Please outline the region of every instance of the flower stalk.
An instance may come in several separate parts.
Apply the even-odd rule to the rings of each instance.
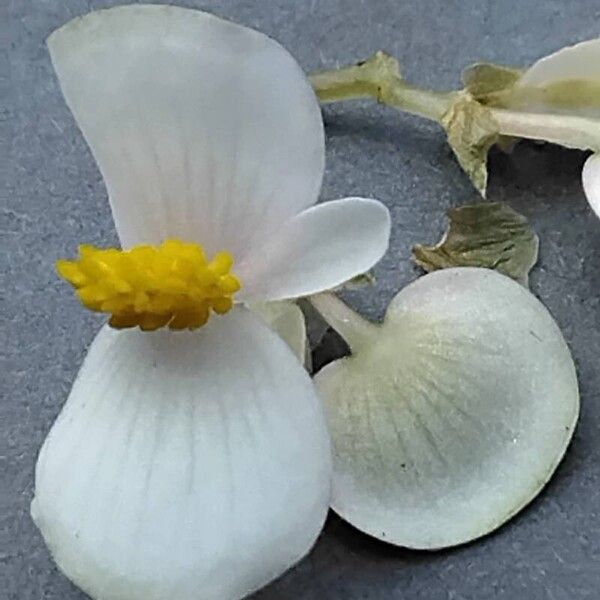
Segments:
[[[333,293],[321,293],[310,297],[310,302],[313,306],[327,322],[344,340],[349,346],[351,351],[355,352],[360,348],[365,346],[371,340],[378,330],[380,326],[369,321],[360,315]]]
[[[397,59],[379,50],[372,58],[363,62],[333,70],[318,72],[311,75],[310,79],[319,99],[323,103],[332,103],[346,100],[372,98],[383,104],[431,120],[439,122],[450,106],[456,92],[441,93],[423,89],[410,85],[402,78]]]

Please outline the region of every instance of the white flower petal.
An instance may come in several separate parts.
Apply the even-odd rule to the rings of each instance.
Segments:
[[[520,110],[539,113],[566,114],[582,117],[600,118],[600,38],[595,38],[560,50],[537,61],[524,73],[515,86],[509,103]]]
[[[149,334],[134,330],[115,331],[105,326],[95,339],[68,400],[41,450],[36,470],[36,492],[31,512],[58,564],[65,574],[94,598],[117,600],[184,600],[240,598],[272,580],[308,553],[324,522],[329,498],[330,474],[329,440],[321,404],[309,378],[284,342],[246,309],[237,309],[224,318],[215,318],[205,327],[194,332],[159,331]]]
[[[582,179],[584,191],[592,209],[599,218],[600,216],[600,154],[593,154],[585,162],[582,172]]]
[[[288,345],[303,364],[307,361],[307,335],[305,319],[301,309],[295,303],[288,301],[281,302],[271,302],[257,303],[249,306],[250,310],[259,315]]]
[[[329,364],[314,379],[327,405],[334,450],[333,509],[359,529],[384,541],[413,548],[434,549],[464,543],[489,533],[513,516],[535,497],[553,474],[572,436],[579,411],[578,388],[574,364],[565,341],[551,316],[539,301],[519,284],[493,271],[473,268],[439,270],[423,277],[401,291],[392,302],[382,326],[362,325],[354,342],[352,356]]]
[[[387,249],[390,232],[390,216],[388,210],[378,201],[360,198],[347,198],[314,206],[298,215],[287,223],[265,244],[255,247],[235,269],[244,286],[236,298],[247,301],[266,300],[277,300],[305,296],[335,287],[368,270],[381,258]]]
[[[176,237],[203,244],[210,254],[224,249],[241,258],[246,248],[260,240],[283,221],[316,202],[324,168],[324,136],[319,106],[311,87],[295,60],[278,43],[259,33],[202,12],[170,6],[123,6],[95,12],[74,20],[51,35],[48,44],[63,93],[95,157],[105,179],[118,232],[124,247]]]
[[[519,85],[539,87],[565,80],[600,80],[600,38],[595,38],[559,50],[537,61],[525,72],[519,81]]]

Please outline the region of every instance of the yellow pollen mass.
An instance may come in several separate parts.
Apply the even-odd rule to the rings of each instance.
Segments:
[[[219,252],[209,262],[201,245],[171,238],[159,246],[141,245],[125,251],[112,248],[102,249],[89,245],[80,245],[79,250],[80,256],[78,260],[58,260],[57,267],[59,274],[76,288],[78,296],[84,306],[91,310],[112,314],[109,324],[116,328],[139,327],[143,330],[149,331],[164,327],[176,330],[199,328],[207,322],[211,313],[224,314],[233,307],[233,296],[241,287],[240,281],[231,271],[234,260],[229,252]]]

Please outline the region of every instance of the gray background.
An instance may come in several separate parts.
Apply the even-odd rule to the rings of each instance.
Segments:
[[[580,171],[585,155],[555,147],[523,143],[511,156],[492,153],[490,199],[506,201],[530,218],[541,238],[541,259],[532,276],[532,288],[559,321],[579,367],[582,402],[581,418],[572,446],[549,487],[529,508],[495,534],[465,547],[437,553],[410,552],[373,541],[332,515],[314,551],[297,567],[257,595],[256,599],[318,599],[537,600],[579,600],[597,598],[600,582],[600,222],[592,215],[581,190]],[[1,231],[9,252],[2,252],[2,311],[8,327],[2,341],[2,384],[0,452],[0,598],[14,600],[72,600],[84,598],[56,569],[28,515],[36,453],[59,410],[101,318],[81,309],[68,286],[58,280],[53,267],[56,258],[73,255],[77,242],[116,243],[101,177],[60,95],[43,41],[50,32],[73,17],[117,2],[73,0],[1,0],[2,21],[8,41],[9,85],[2,89],[1,120],[10,145],[1,208]],[[460,68],[482,59],[522,65],[566,44],[599,35],[599,0],[539,0],[491,1],[425,0],[410,2],[388,0],[287,2],[286,1],[187,1],[180,4],[207,9],[278,38],[308,71],[360,59],[383,47],[401,58],[406,76],[418,83],[442,88],[457,85]],[[458,168],[438,127],[370,103],[350,103],[324,109],[328,138],[328,161],[322,197],[361,195],[382,199],[393,212],[394,229],[391,250],[377,269],[378,287],[349,294],[349,299],[368,316],[379,318],[393,293],[420,274],[409,260],[412,244],[438,240],[447,207],[476,199],[469,183]]]

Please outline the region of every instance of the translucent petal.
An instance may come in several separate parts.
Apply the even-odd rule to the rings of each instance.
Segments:
[[[283,222],[316,201],[324,169],[324,135],[319,107],[311,87],[297,63],[279,44],[257,32],[198,11],[169,6],[122,6],[94,12],[72,21],[51,35],[48,44],[61,89],[98,163],[106,183],[119,236],[125,248],[140,243],[157,243],[168,237],[200,242],[210,254],[226,248],[239,260],[249,246],[260,241]]]
[[[578,389],[574,365],[565,341],[551,316],[535,297],[517,283],[492,271],[470,268],[441,270],[423,277],[400,292],[390,306],[383,326],[367,326],[353,342],[354,355],[328,365],[315,378],[327,406],[334,449],[333,509],[359,529],[382,540],[411,548],[435,549],[464,543],[489,533],[510,518],[535,497],[554,472],[572,436],[579,409]]]
[[[154,332],[102,329],[93,343],[68,400],[42,448],[36,468],[36,490],[31,512],[62,571],[92,597],[105,600],[183,600],[240,598],[271,581],[306,554],[314,542],[326,517],[330,485],[330,449],[323,411],[311,381],[285,343],[256,317],[244,309],[237,309],[224,318],[215,318],[205,327],[194,332]]]
[[[582,178],[584,191],[592,209],[599,218],[600,216],[600,155],[596,154],[592,154],[585,162],[582,173]]]
[[[560,81],[577,79],[590,80],[600,80],[600,37],[569,46],[561,49],[537,61],[525,72],[519,82],[520,85],[529,86],[541,86]]]
[[[267,243],[255,247],[235,269],[244,285],[236,298],[247,301],[278,300],[305,296],[333,288],[369,270],[383,255],[387,249],[390,235],[390,214],[384,205],[375,200],[359,198],[348,198],[317,205],[301,213],[284,225]]]
[[[513,107],[530,112],[561,114],[569,114],[582,117],[600,118],[600,38],[595,38],[560,50],[539,60],[528,69],[518,81],[513,90],[509,103]]]
[[[286,301],[280,302],[271,302],[259,303],[249,306],[250,310],[259,315],[288,345],[303,364],[307,357],[307,335],[305,319],[301,309],[294,302]]]

